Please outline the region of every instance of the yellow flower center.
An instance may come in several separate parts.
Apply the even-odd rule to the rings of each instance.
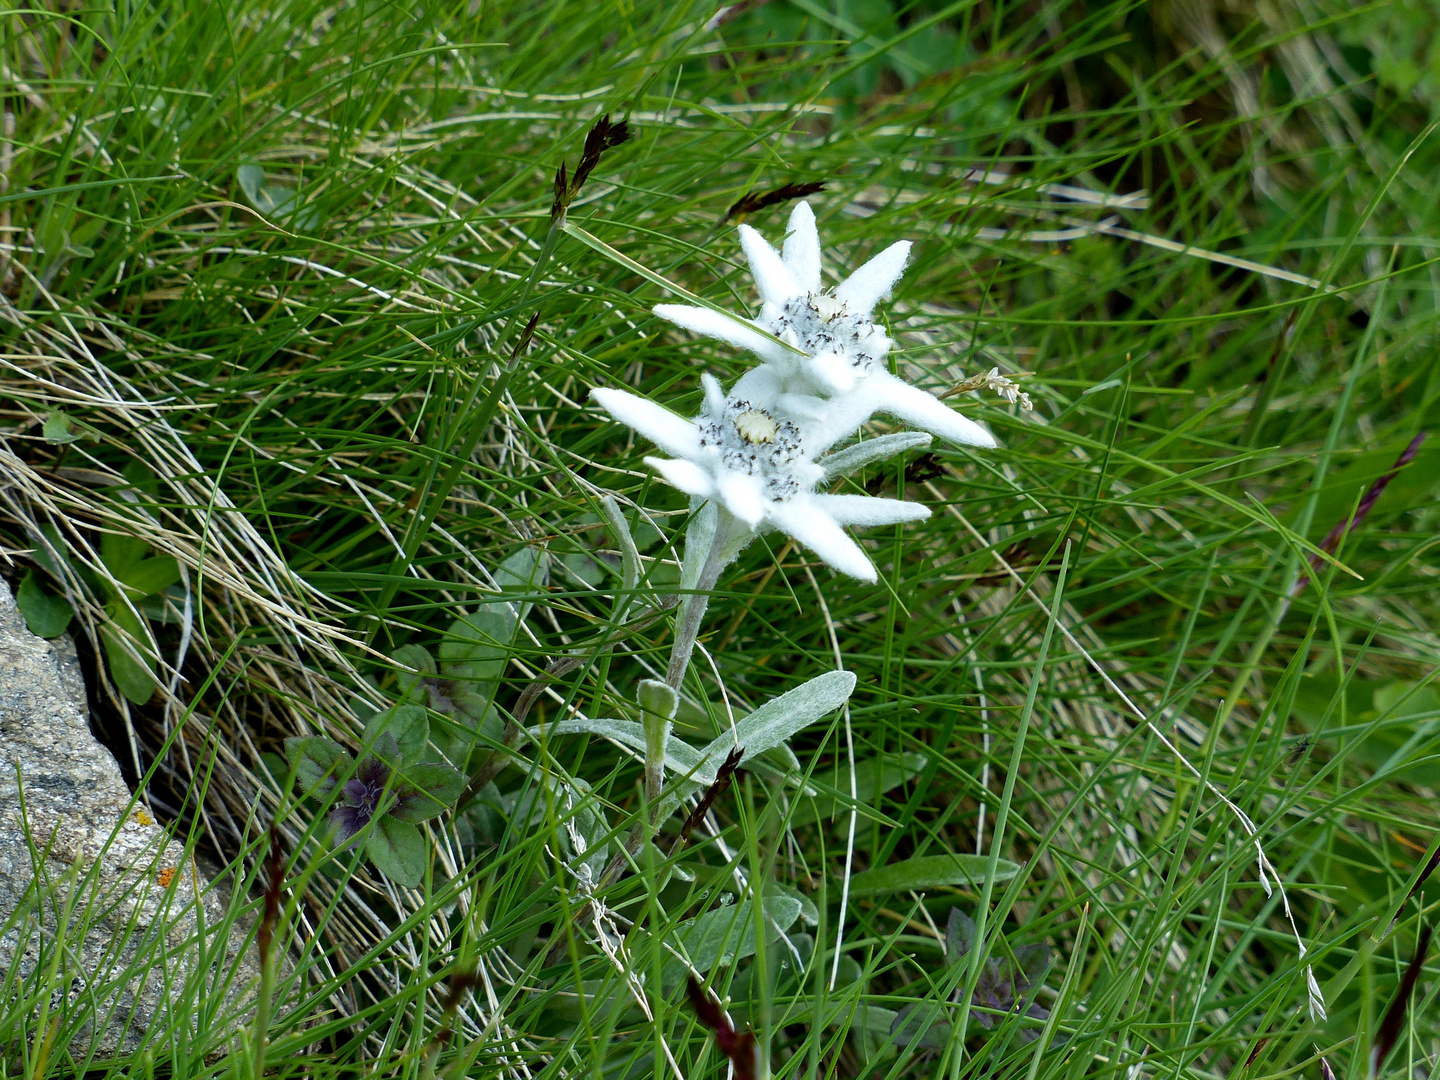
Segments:
[[[735,419],[735,425],[740,437],[753,444],[772,443],[779,429],[774,419],[761,410],[752,409],[741,414]]]

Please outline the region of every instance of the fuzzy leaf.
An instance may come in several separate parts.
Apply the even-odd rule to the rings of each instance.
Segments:
[[[851,880],[850,896],[857,897],[966,884],[984,883],[990,857],[963,854],[919,857],[855,874]],[[1008,881],[1017,875],[1021,866],[1007,860],[998,860],[995,882]]]
[[[379,741],[380,737],[387,734],[393,738],[399,763],[406,765],[419,762],[424,759],[429,740],[429,723],[425,708],[414,705],[396,705],[376,715],[367,723],[363,738],[365,744],[372,747],[374,753],[383,760],[392,761],[391,756],[383,750]]]
[[[15,594],[15,601],[31,633],[42,638],[55,638],[66,630],[74,614],[72,607],[63,596],[52,596],[43,589],[35,573],[32,569],[25,576]]]
[[[628,523],[613,496],[607,494],[602,501],[602,506],[610,531],[622,558],[622,595],[616,599],[617,608],[622,610],[634,601],[632,594],[641,576],[641,565],[638,550],[630,531]]]
[[[652,714],[666,721],[674,719],[680,701],[677,692],[666,683],[649,679],[642,679],[638,685],[637,698],[643,714]]]
[[[647,747],[643,725],[635,721],[608,719],[577,718],[528,729],[527,735],[538,742],[542,736],[549,738],[562,734],[594,734],[611,739],[644,754]],[[700,755],[695,749],[678,738],[673,737],[668,740],[666,751],[666,768],[681,775],[689,774],[699,767]]]
[[[690,960],[695,969],[703,975],[713,969],[753,955],[756,949],[753,902],[747,901],[722,907],[681,923],[670,936],[671,940]],[[764,898],[763,905],[766,917],[766,942],[773,942],[799,918],[802,905],[795,897],[772,895]],[[663,968],[662,985],[673,985],[681,980],[688,969],[677,959],[670,959]]]
[[[418,887],[423,880],[429,854],[424,837],[414,824],[400,820],[392,815],[383,815],[375,822],[366,846],[366,853],[377,869],[397,884],[411,888]]]
[[[856,675],[847,671],[833,671],[821,675],[765,703],[736,724],[734,733],[727,732],[719,736],[699,753],[704,763],[694,779],[704,786],[714,782],[716,770],[736,744],[744,748],[743,762],[787,740],[800,730],[843,705],[849,699],[856,683]]]
[[[295,773],[301,792],[323,797],[333,789],[338,778],[349,773],[353,764],[352,756],[332,740],[318,737],[290,737],[285,740],[286,755],[291,768]]]
[[[884,435],[861,441],[827,456],[818,462],[825,470],[825,479],[829,480],[848,475],[873,462],[886,459],[909,450],[929,446],[933,439],[928,433],[908,431]]]

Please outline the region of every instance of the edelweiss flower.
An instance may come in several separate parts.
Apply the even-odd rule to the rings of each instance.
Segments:
[[[669,459],[645,458],[669,483],[692,496],[714,500],[723,512],[716,543],[734,544],[734,552],[760,531],[776,529],[793,538],[838,570],[867,582],[876,581],[876,570],[859,546],[842,530],[844,525],[874,526],[925,519],[931,512],[921,504],[865,496],[818,494],[812,489],[827,474],[824,466],[813,461],[800,426],[765,398],[749,399],[734,393],[727,398],[715,378],[705,375],[705,408],[695,421],[685,419],[652,402],[625,391],[600,388],[591,391],[592,398],[616,418],[674,456]]]
[[[684,328],[750,350],[766,362],[748,375],[766,381],[780,408],[798,418],[827,418],[826,428],[851,434],[877,412],[889,414],[952,442],[985,447],[998,445],[986,429],[950,409],[935,397],[892,375],[883,362],[893,342],[871,316],[877,302],[888,295],[908,261],[911,243],[902,240],[879,253],[832,291],[822,291],[820,245],[813,212],[803,201],[793,211],[782,253],[777,253],[754,229],[741,224],[740,239],[763,303],[755,322],[708,309],[681,305],[657,305],[654,313]],[[734,393],[748,395],[752,388],[743,380]],[[813,454],[829,446],[811,444]]]

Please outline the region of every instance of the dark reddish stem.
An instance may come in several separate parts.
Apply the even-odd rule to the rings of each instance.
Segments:
[[[1422,432],[1414,438],[1388,471],[1374,481],[1361,499],[1354,512],[1348,519],[1335,525],[1320,544],[1320,549],[1327,554],[1333,554],[1344,537],[1354,528],[1362,524],[1375,504],[1397,474],[1416,457],[1428,433]],[[1292,587],[1289,594],[1291,598],[1299,594],[1309,582],[1311,575],[1303,575]],[[1317,555],[1310,558],[1311,574],[1319,574],[1326,561]]]

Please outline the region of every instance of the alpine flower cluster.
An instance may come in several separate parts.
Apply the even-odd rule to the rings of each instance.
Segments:
[[[990,448],[998,445],[990,433],[928,393],[891,374],[884,362],[893,342],[872,316],[877,303],[889,295],[909,259],[911,245],[903,240],[883,250],[831,291],[823,288],[820,244],[812,209],[804,201],[794,208],[780,253],[750,226],[739,225],[740,242],[763,303],[755,320],[703,307],[662,304],[654,312],[683,328],[750,351],[761,360],[726,392],[712,375],[703,375],[704,405],[700,416],[690,420],[627,391],[597,387],[590,396],[607,411],[672,456],[644,459],[670,484],[699,500],[712,500],[720,510],[715,543],[729,558],[761,531],[778,530],[806,547],[836,569],[866,582],[876,581],[875,567],[842,526],[875,526],[922,520],[931,513],[924,505],[892,499],[816,492],[819,482],[850,470],[837,465],[846,454],[850,469],[916,444],[914,439],[872,442],[887,453],[827,454],[880,412],[956,444]]]

